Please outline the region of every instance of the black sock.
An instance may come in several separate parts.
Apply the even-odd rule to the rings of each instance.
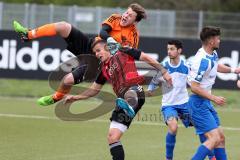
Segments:
[[[125,155],[124,154],[124,150],[122,145],[120,141],[118,142],[114,142],[116,143],[109,144],[110,150],[112,156],[112,160],[124,160]]]

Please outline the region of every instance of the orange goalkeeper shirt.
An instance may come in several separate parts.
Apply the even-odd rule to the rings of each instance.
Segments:
[[[119,14],[112,14],[110,17],[105,20],[102,24],[106,24],[110,26],[111,26],[112,30],[109,33],[110,36],[112,37],[123,46],[130,46],[134,48],[138,48],[139,39],[139,35],[137,27],[134,24],[130,26],[125,27],[121,27],[120,25],[121,15]]]

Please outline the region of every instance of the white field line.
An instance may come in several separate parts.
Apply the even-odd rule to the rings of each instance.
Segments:
[[[0,113],[0,117],[15,118],[33,119],[37,119],[50,120],[61,120],[56,117],[41,116],[33,115],[26,115],[10,114],[4,114]],[[155,126],[165,126],[165,124],[160,122],[145,122],[136,120],[132,123],[138,125]],[[225,130],[234,131],[240,131],[240,128],[234,127],[226,127],[228,126],[224,127],[225,126],[221,127]],[[89,121],[87,122],[90,122],[105,123],[109,123],[109,120],[94,119]],[[179,127],[184,127],[183,125],[179,125]]]
[[[0,96],[0,99],[12,100],[14,98],[16,100],[25,101],[36,102],[37,98],[35,97],[16,97]],[[218,106],[215,106],[215,108],[217,111],[226,112],[240,112],[240,107],[238,108],[231,108],[227,107],[227,105],[222,107]],[[158,106],[154,105],[151,105],[149,104],[148,108],[156,108],[158,111],[161,106],[161,104],[159,100],[159,104]],[[93,100],[92,98],[91,101]],[[145,104],[146,106],[146,103]],[[54,108],[54,105],[53,106]]]

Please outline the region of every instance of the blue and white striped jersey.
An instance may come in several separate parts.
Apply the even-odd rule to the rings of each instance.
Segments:
[[[163,96],[162,99],[162,106],[178,105],[186,103],[188,101],[187,82],[187,77],[189,73],[189,66],[186,64],[185,60],[181,59],[180,60],[178,65],[174,66],[170,63],[170,59],[168,59],[163,62],[162,61],[163,66],[167,69],[172,78],[173,83],[173,87],[169,89],[169,86],[165,83],[167,82],[163,82],[162,76],[160,72],[155,76],[153,78],[151,82],[148,87],[148,90],[152,90],[156,89],[160,82],[164,83],[162,85]]]
[[[189,82],[194,81],[200,83],[200,87],[210,92],[211,92],[212,86],[215,82],[216,77],[217,73],[217,69],[218,63],[217,65],[218,57],[217,53],[215,50],[212,55],[208,54],[203,48],[200,48],[194,57],[194,58],[191,65],[191,69],[189,77]]]

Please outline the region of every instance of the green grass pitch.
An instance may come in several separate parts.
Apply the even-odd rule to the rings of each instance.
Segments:
[[[59,119],[55,114],[55,105],[44,107],[36,106],[36,97],[46,94],[50,94],[51,92],[46,81],[24,81],[0,79],[0,135],[0,159],[3,160],[86,160],[100,160],[111,159],[106,138],[109,126],[109,121],[110,113],[89,121],[64,121]],[[127,160],[163,160],[165,153],[165,135],[168,129],[162,121],[159,113],[160,97],[154,97],[152,98],[147,98],[144,107],[135,119],[131,127],[122,138],[123,143]],[[240,106],[239,91],[215,90],[215,93],[226,97],[228,101],[226,106],[217,108],[224,130],[226,138],[226,146],[229,160],[235,160],[240,159],[240,154],[239,150],[240,146],[240,122],[239,118],[240,114]],[[190,159],[196,150],[199,144],[198,136],[196,136],[193,128],[185,129],[179,122],[180,126],[178,132],[177,141],[175,149],[175,160],[182,160]],[[92,99],[78,102],[71,106],[71,113],[81,113],[93,109],[101,102],[93,97]],[[105,86],[105,90],[111,92],[110,86]]]

